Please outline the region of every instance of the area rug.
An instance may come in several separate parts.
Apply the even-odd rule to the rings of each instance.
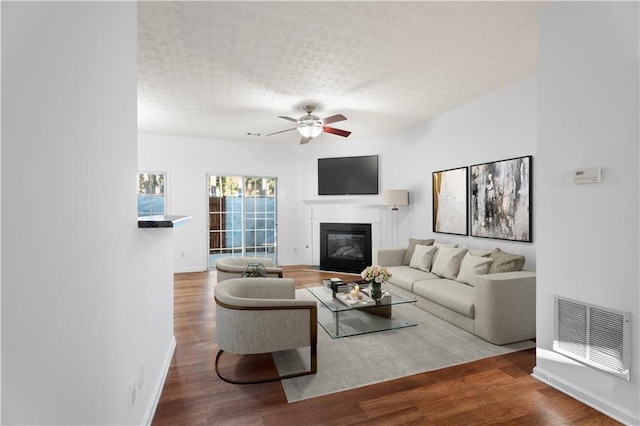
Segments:
[[[318,324],[318,374],[283,380],[282,383],[288,402],[293,402],[364,386],[424,372],[430,371],[535,347],[535,342],[527,341],[501,346],[491,344],[412,305],[393,306],[394,310],[416,322],[417,326],[356,336],[333,339]],[[274,359],[280,374],[287,374],[309,368],[309,347],[274,353]],[[305,289],[296,290],[296,298],[314,300],[313,296]],[[326,309],[319,305],[319,309]]]

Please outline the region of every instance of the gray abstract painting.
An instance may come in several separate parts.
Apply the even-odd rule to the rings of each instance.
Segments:
[[[470,166],[471,180],[471,236],[528,242],[532,242],[531,225],[531,176],[532,156],[523,157]]]

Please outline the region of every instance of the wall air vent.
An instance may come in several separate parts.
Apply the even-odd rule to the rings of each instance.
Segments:
[[[554,322],[555,328],[553,349],[557,352],[591,366],[625,379],[630,381],[630,313],[608,309],[570,299],[554,296],[555,309]]]

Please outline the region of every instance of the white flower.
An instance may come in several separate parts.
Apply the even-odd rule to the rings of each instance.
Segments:
[[[361,276],[364,279],[368,281],[374,281],[377,283],[381,283],[389,279],[391,276],[386,267],[383,267],[379,265],[373,265],[366,268],[362,271]]]

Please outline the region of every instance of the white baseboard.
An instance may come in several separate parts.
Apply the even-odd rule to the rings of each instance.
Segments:
[[[534,367],[532,375],[536,379],[549,385],[579,401],[626,425],[640,425],[640,416],[637,414],[617,405],[611,401],[605,399],[552,374],[538,367]]]
[[[156,410],[160,399],[174,353],[176,346],[176,341],[175,336],[172,336],[172,340],[166,357],[165,358],[162,368],[162,374],[155,386],[143,419],[143,424],[149,426],[151,425]]]
[[[204,272],[208,271],[206,269],[204,270],[200,268],[175,268],[174,271],[174,273],[189,273],[200,272]]]

